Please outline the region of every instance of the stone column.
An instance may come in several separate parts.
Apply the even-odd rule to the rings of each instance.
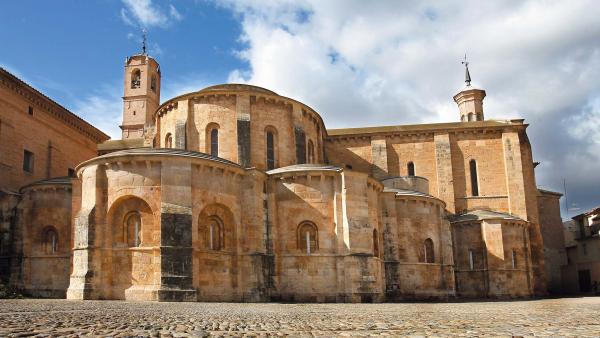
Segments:
[[[196,291],[193,287],[192,232],[192,194],[191,190],[192,166],[188,161],[171,159],[162,163],[161,174],[161,241],[160,245],[161,267],[160,287],[158,291],[157,300],[162,301],[197,301]]]
[[[538,216],[536,207],[537,191],[535,187],[535,179],[532,173],[533,169],[530,169],[529,175],[525,174],[526,167],[524,162],[531,161],[531,158],[522,159],[522,155],[521,148],[528,146],[525,144],[521,144],[518,131],[509,131],[502,134],[505,168],[505,172],[509,206],[509,213],[510,213],[530,222],[529,233],[529,237],[531,248],[531,254],[532,270],[534,278],[534,290],[537,295],[542,295],[546,294],[546,283],[544,267],[544,254],[543,241],[540,229]],[[531,203],[528,209],[527,200],[529,194]],[[531,188],[527,191],[528,184]]]
[[[93,165],[84,169],[81,179],[81,207],[75,219],[74,227],[73,252],[73,268],[67,293],[67,299],[99,299],[101,295],[99,290],[101,281],[101,258],[99,254],[100,247],[102,246],[100,233],[103,225],[106,221],[106,203],[105,199],[106,179],[105,167],[98,165]]]
[[[188,119],[189,105],[189,100],[184,100],[178,102],[177,110],[175,112],[176,114],[175,131],[173,136],[174,148],[181,149],[186,149],[186,124]]]
[[[434,134],[436,168],[437,178],[437,185],[438,189],[437,193],[437,197],[443,200],[446,204],[446,209],[452,213],[456,212],[455,207],[454,184],[453,180],[452,159],[451,154],[450,135],[447,133]]]

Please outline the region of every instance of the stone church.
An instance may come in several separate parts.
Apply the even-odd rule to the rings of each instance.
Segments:
[[[46,170],[46,177],[9,178],[0,195],[4,279],[12,286],[30,295],[64,297],[71,299],[113,299],[167,301],[225,301],[374,302],[425,299],[540,297],[546,293],[541,219],[531,148],[524,120],[484,120],[483,102],[486,92],[471,86],[467,68],[467,86],[454,96],[457,106],[457,122],[340,129],[327,129],[319,113],[307,105],[264,88],[242,84],[220,84],[160,102],[161,70],[156,60],[144,53],[125,59],[122,140],[112,140],[71,113],[60,123],[78,123],[82,140],[71,137],[63,152],[72,179]],[[0,90],[3,98],[19,93],[6,84]],[[11,117],[2,115],[1,126]]]

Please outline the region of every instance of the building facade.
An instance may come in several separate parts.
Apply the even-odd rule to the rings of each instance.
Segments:
[[[53,273],[70,280],[56,284],[55,294],[65,293],[68,299],[115,299],[169,301],[265,301],[372,302],[427,299],[535,297],[546,293],[542,224],[531,149],[523,120],[484,120],[483,104],[485,91],[468,85],[453,97],[458,106],[457,122],[430,124],[338,129],[326,129],[320,114],[305,104],[260,87],[240,84],[217,85],[173,98],[160,104],[161,66],[150,56],[142,54],[126,58],[122,139],[99,143],[97,156],[86,156],[76,168],[71,187],[61,180],[38,182],[19,191],[29,202],[21,205],[23,224],[36,224],[62,209],[72,214],[70,245]],[[40,267],[23,267],[11,260],[11,284],[35,292],[37,284],[21,276]],[[45,234],[43,228],[20,232],[23,251],[39,250],[27,242]],[[44,199],[57,209],[38,211],[37,200]],[[59,233],[57,243],[65,243],[67,234]]]
[[[81,162],[97,155],[97,143],[108,140],[108,136],[4,69],[0,68],[0,282],[9,283],[29,294],[44,296],[64,296],[68,282],[71,241],[71,177],[75,177],[75,168]]]
[[[98,147],[103,154],[77,166],[82,204],[73,207],[76,215],[72,273],[67,297],[73,299],[117,299],[239,301],[313,301],[366,302],[465,297],[526,297],[545,294],[544,257],[532,154],[523,120],[485,121],[483,111],[485,91],[468,86],[455,96],[461,122],[435,124],[327,130],[320,115],[305,104],[260,87],[237,84],[218,85],[170,99],[157,106],[161,73],[155,60],[144,54],[126,59],[123,126],[125,141],[110,141]],[[130,148],[126,144],[134,142],[142,147]]]

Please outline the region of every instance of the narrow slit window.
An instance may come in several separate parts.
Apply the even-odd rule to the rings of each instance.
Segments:
[[[48,227],[43,233],[43,249],[46,254],[56,254],[58,250],[58,236],[56,230],[52,227]]]
[[[314,145],[312,141],[310,139],[308,142],[308,163],[315,163],[314,152]]]
[[[475,261],[474,252],[473,250],[469,249],[468,253],[469,259],[469,266],[470,270],[474,270]]]
[[[266,133],[266,160],[267,170],[271,170],[275,168],[275,163],[274,134],[270,131]]]
[[[475,160],[470,160],[469,164],[470,168],[471,188],[471,190],[472,196],[479,196],[478,177],[477,168],[477,164]]]
[[[126,218],[125,227],[126,225],[126,236],[129,247],[137,247],[141,246],[141,237],[142,227],[140,214],[136,212],[131,212]]]
[[[434,245],[432,239],[429,238],[425,240],[423,248],[424,248],[424,262],[427,263],[433,263],[435,262],[434,249]]]
[[[309,222],[305,222],[300,225],[298,229],[298,248],[304,253],[310,255],[318,250],[318,246],[318,238],[317,240],[318,232],[317,227],[313,224]]]
[[[165,148],[172,148],[172,134],[170,133],[168,133],[165,138]]]
[[[379,237],[378,232],[375,228],[373,231],[373,253],[375,257],[379,257],[380,256],[379,243]]]
[[[34,153],[24,149],[23,165],[23,170],[29,173],[33,173],[34,169]]]
[[[211,156],[218,157],[219,153],[219,141],[218,128],[217,130],[216,128],[211,130],[210,135],[210,152]]]
[[[516,250],[512,250],[512,268],[515,269],[517,268],[517,255]]]
[[[413,162],[408,162],[407,167],[408,176],[415,176],[415,166]]]
[[[222,230],[220,222],[215,219],[214,219],[210,221],[209,230],[209,249],[214,251],[218,251],[222,249]]]

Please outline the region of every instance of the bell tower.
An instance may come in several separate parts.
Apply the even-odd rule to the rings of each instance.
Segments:
[[[144,34],[142,53],[127,57],[125,63],[123,107],[122,139],[130,139],[143,138],[144,134],[144,126],[152,123],[152,115],[158,107],[160,102],[160,88],[161,78],[160,67],[157,61],[146,54],[146,38]]]
[[[484,121],[483,106],[483,99],[485,98],[486,94],[485,90],[475,88],[471,86],[471,79],[468,66],[469,64],[466,59],[466,54],[465,59],[462,63],[465,65],[465,79],[466,87],[453,97],[459,108],[460,120],[461,122]]]

